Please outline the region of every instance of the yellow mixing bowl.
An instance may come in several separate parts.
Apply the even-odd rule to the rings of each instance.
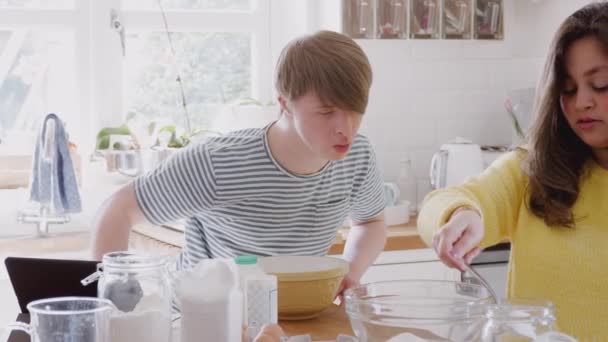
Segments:
[[[349,269],[349,264],[344,260],[332,257],[304,256],[277,256],[261,258],[260,265],[265,272],[276,276],[278,281],[278,315],[280,320],[300,320],[314,318],[330,306],[333,302],[342,280]]]

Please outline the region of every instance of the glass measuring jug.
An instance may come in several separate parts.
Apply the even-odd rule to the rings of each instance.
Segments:
[[[109,335],[109,317],[114,308],[113,304],[108,300],[104,299],[87,297],[59,297],[33,301],[27,305],[30,315],[30,324],[16,322],[8,325],[8,329],[25,331],[31,338],[31,342],[111,342]]]

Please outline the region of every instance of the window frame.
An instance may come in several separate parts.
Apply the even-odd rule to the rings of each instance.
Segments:
[[[170,32],[251,32],[252,39],[251,84],[252,96],[264,103],[270,101],[272,94],[272,64],[270,48],[270,0],[252,0],[252,11],[182,10],[165,10]],[[125,101],[123,97],[123,79],[122,50],[118,32],[105,30],[99,34],[109,35],[99,39],[109,44],[103,50],[114,51],[107,60],[100,60],[97,70],[115,70],[114,75],[96,76],[99,89],[110,89],[112,101],[102,100],[96,102],[101,113],[113,113],[106,117],[99,117],[98,121],[106,125],[122,123],[126,114]],[[165,28],[160,11],[130,9],[126,10],[120,10],[120,3],[126,0],[114,0],[118,12],[119,18],[126,32],[164,32]],[[96,12],[109,14],[112,7],[107,5],[106,8]],[[127,54],[130,47],[126,46]]]
[[[91,43],[89,37],[90,27],[87,19],[90,8],[90,2],[94,0],[76,0],[72,8],[59,9],[7,8],[0,8],[0,30],[11,30],[24,28],[31,29],[48,29],[72,31],[74,39],[74,57],[76,62],[75,71],[76,92],[75,97],[75,107],[79,113],[87,114],[89,106],[90,92],[86,85],[90,82],[90,68],[88,62],[90,55],[90,47]],[[89,125],[84,125],[76,136],[81,139],[89,135]],[[8,151],[2,151],[0,154],[4,154]]]
[[[111,11],[116,10],[126,31],[157,31],[164,32],[164,25],[160,11],[150,10],[121,9],[122,0],[74,0],[74,8],[62,9],[0,8],[0,29],[9,30],[19,28],[71,30],[74,34],[75,68],[77,93],[76,98],[76,107],[84,118],[82,125],[74,136],[78,138],[82,151],[90,151],[94,148],[96,132],[102,127],[119,125],[124,122],[126,113],[124,108],[122,50],[119,34],[111,27]],[[271,46],[271,0],[252,0],[252,11],[184,10],[165,10],[171,32],[250,32],[252,37],[251,88],[253,97],[264,103],[272,101],[272,74],[273,56]]]

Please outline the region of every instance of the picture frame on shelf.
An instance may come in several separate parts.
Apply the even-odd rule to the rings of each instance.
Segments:
[[[382,39],[403,39],[407,38],[407,29],[408,11],[407,0],[376,0],[376,24],[377,32],[376,37]]]
[[[473,0],[443,0],[441,8],[441,30],[443,39],[471,39],[472,37]]]
[[[475,39],[491,39],[498,40],[503,39],[503,19],[504,5],[503,0],[475,0],[473,20],[473,31]]]
[[[440,17],[440,0],[410,0],[409,17],[410,38],[417,39],[435,39],[440,38],[439,32],[440,26],[439,27]]]
[[[374,38],[374,8],[376,0],[342,0],[342,32],[352,38],[359,39],[370,39]]]

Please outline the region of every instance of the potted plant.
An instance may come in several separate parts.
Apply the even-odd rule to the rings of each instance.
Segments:
[[[513,130],[512,139],[513,146],[524,142],[526,138],[528,128],[532,115],[535,92],[535,88],[525,88],[523,89],[516,89],[509,92],[506,100],[504,106],[511,120]]]

